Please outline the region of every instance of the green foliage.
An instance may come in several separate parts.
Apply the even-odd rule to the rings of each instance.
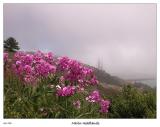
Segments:
[[[20,49],[18,43],[13,37],[9,37],[8,39],[4,40],[4,51],[13,52],[15,52]]]
[[[112,89],[106,89],[101,85],[97,86],[97,88],[92,87],[88,87],[86,92],[78,93],[70,97],[60,97],[56,96],[55,87],[58,81],[56,76],[52,77],[45,78],[40,81],[38,85],[34,86],[25,84],[18,79],[10,70],[5,74],[4,81],[4,118],[156,118],[156,92],[151,89],[143,91],[134,87],[129,85],[124,87],[120,90],[116,91]],[[102,114],[98,112],[100,108],[98,104],[89,103],[84,99],[88,95],[88,91],[92,91],[98,88],[101,94],[104,99],[108,99],[112,102],[108,114]],[[73,105],[73,101],[77,100],[81,100],[81,109],[76,109]],[[54,85],[54,89],[48,85],[50,84]],[[113,94],[110,93],[113,92]]]
[[[73,96],[69,97],[60,97],[56,96],[56,91],[47,84],[51,83],[56,84],[56,79],[52,78],[44,79],[36,86],[28,85],[24,84],[15,76],[11,73],[4,77],[4,118],[99,118],[106,117],[106,115],[103,115],[96,111],[99,110],[99,105],[88,103],[85,99],[85,97],[89,94],[87,93],[78,93]],[[81,107],[80,109],[76,109],[73,105],[73,101],[75,101],[76,100],[80,100],[81,102]]]
[[[111,98],[112,102],[112,105],[111,105],[109,114],[108,114],[110,118],[156,118],[156,93],[152,90],[145,91],[141,91],[136,88],[135,88],[132,86],[128,85],[123,87],[121,93],[115,97]]]

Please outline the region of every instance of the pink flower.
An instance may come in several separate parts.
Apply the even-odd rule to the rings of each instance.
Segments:
[[[73,104],[77,109],[79,109],[81,105],[81,104],[80,100],[76,100],[78,101],[74,101]]]
[[[27,74],[31,74],[32,70],[32,67],[28,65],[25,65],[24,68],[24,72]]]
[[[26,55],[22,56],[22,59],[21,59],[23,63],[27,65],[31,65],[33,61],[33,55],[31,54],[24,54]]]
[[[56,71],[56,67],[55,66],[48,63],[44,61],[40,61],[39,63],[35,65],[35,69],[37,77],[38,76],[42,76],[47,77],[49,74],[57,72]]]
[[[96,78],[95,76],[90,80],[90,84],[93,85],[97,85],[99,82]]]
[[[20,66],[21,65],[21,61],[16,61],[16,66]]]
[[[103,98],[100,102],[100,108],[101,106],[100,112],[105,113],[107,113],[110,105],[110,101],[106,100],[103,100]]]
[[[20,52],[16,52],[13,59],[13,64],[12,66],[15,72],[20,78],[20,79],[25,80],[24,78],[26,75],[30,75],[34,77],[35,81],[48,76],[57,74],[58,77],[59,75],[59,81],[61,84],[65,84],[65,82],[68,82],[73,85],[79,86],[82,88],[89,85],[97,85],[98,83],[98,81],[94,75],[93,71],[94,70],[90,68],[85,66],[81,63],[75,60],[70,59],[67,57],[59,57],[58,59],[54,60],[53,54],[51,52],[47,53],[43,53],[40,51],[35,52],[37,53],[28,54],[30,53]]]
[[[75,87],[73,86],[66,86],[62,87],[58,87],[57,90],[57,95],[60,96],[70,96],[74,94],[75,92]]]
[[[110,105],[110,102],[111,101],[102,99],[98,91],[97,90],[93,91],[87,98],[86,96],[86,99],[88,102],[97,103],[99,104],[101,109],[100,108],[100,112],[105,113],[107,113]]]
[[[54,53],[50,52],[45,54],[44,53],[44,58],[48,63],[53,64],[53,57],[54,59],[53,54]]]
[[[19,51],[15,53],[13,59],[15,61],[21,60],[22,57],[26,55],[25,52],[23,52]]]
[[[96,85],[98,84],[98,80],[96,78],[93,73],[93,70],[90,68],[86,67],[82,64],[79,62],[75,60],[70,59],[67,57],[59,57],[57,63],[57,72],[61,73],[64,77],[65,80],[70,82],[72,84],[78,83],[78,85],[82,86],[80,87],[84,87],[86,85]]]
[[[94,91],[87,97],[86,98],[87,101],[90,102],[94,102],[92,103],[96,102],[99,102],[101,98],[99,93],[100,92],[96,90]]]
[[[35,81],[42,77],[46,77],[50,75],[50,74],[54,74],[56,71],[56,67],[50,63],[53,59],[53,57],[51,53],[45,54],[39,51],[37,53],[31,54],[23,52],[16,52],[14,56],[13,62],[14,62],[12,66],[15,72],[20,78],[21,79],[25,81],[25,82],[29,82],[30,80],[32,83],[34,79]],[[31,81],[31,77],[33,77],[32,79]]]

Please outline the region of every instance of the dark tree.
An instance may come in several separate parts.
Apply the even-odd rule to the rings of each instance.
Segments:
[[[18,43],[15,38],[11,37],[7,38],[9,39],[4,40],[4,51],[13,52],[15,52],[20,49]]]

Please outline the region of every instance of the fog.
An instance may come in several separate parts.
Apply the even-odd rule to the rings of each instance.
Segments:
[[[97,67],[98,61],[100,62],[103,69],[110,74],[126,79],[133,79],[156,78],[156,15],[156,4],[4,4],[4,39],[5,39],[11,36],[15,38],[19,42],[21,50],[28,51],[32,51],[41,50],[46,52],[51,51],[56,55],[63,56],[67,56],[71,58],[76,59],[84,63]]]

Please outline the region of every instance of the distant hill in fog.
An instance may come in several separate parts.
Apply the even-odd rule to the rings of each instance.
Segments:
[[[153,89],[148,84],[144,82],[145,83],[140,82],[140,80],[136,82],[135,83],[135,79],[134,81],[129,80],[125,80],[120,78],[119,77],[110,75],[110,74],[103,70],[93,67],[92,68],[94,69],[95,75],[96,75],[98,80],[102,83],[104,87],[108,87],[107,86],[114,89],[120,89],[122,86],[130,84],[131,85],[133,85],[138,88],[141,89],[145,90],[146,89]]]

